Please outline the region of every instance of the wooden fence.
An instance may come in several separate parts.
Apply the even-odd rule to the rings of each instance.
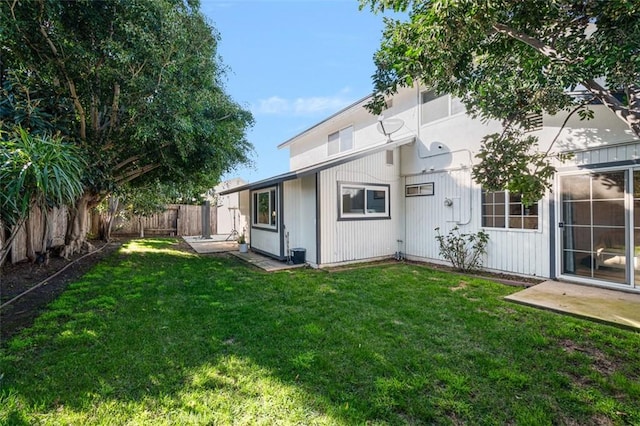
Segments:
[[[11,245],[11,249],[10,262],[16,263],[26,259],[29,257],[28,249],[29,245],[26,229],[30,228],[33,241],[30,242],[34,252],[39,252],[43,251],[43,241],[44,227],[42,213],[39,208],[35,207],[32,211],[28,219],[25,223],[19,230]],[[66,208],[54,208],[47,212],[48,229],[48,233],[45,244],[51,247],[59,246],[64,244],[67,227],[68,217],[68,213]]]
[[[202,235],[202,206],[184,205],[169,205],[166,211],[152,216],[139,218],[135,216],[127,220],[116,220],[112,229],[112,236],[140,236],[140,223],[142,222],[145,235],[184,236]],[[16,263],[29,258],[26,227],[30,227],[33,240],[31,244],[35,252],[43,251],[43,226],[42,213],[36,208],[32,212],[28,220],[19,231],[10,247],[11,252],[7,262]],[[50,247],[60,246],[64,244],[68,223],[68,212],[66,208],[54,208],[48,212],[48,235],[47,240]],[[89,214],[89,224],[88,228],[93,235],[98,235],[100,223],[100,214],[94,211]],[[216,234],[217,226],[215,206],[210,206],[210,235]],[[4,243],[1,239],[4,235],[0,235],[0,243]],[[0,227],[0,234],[4,233]]]
[[[135,216],[126,220],[118,219],[114,222],[111,235],[136,236],[140,234],[140,227],[142,223],[145,235],[191,236],[196,235],[202,235],[202,206],[184,205],[171,204],[167,208],[164,212],[147,217],[139,217]],[[217,210],[215,206],[210,206],[210,234],[216,234],[217,228],[216,212]]]

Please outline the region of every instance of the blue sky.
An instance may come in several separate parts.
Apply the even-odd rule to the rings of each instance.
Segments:
[[[240,177],[251,182],[289,171],[288,149],[277,150],[278,145],[371,92],[372,88],[371,76],[374,72],[373,55],[381,43],[384,16],[374,14],[367,9],[360,11],[358,0],[201,0],[201,10],[219,32],[221,39],[218,50],[224,64],[231,69],[227,76],[226,89],[235,101],[253,112],[255,124],[247,136],[255,148],[253,167],[238,169],[222,178]]]

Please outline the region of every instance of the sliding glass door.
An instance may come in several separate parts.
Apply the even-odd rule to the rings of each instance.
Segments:
[[[634,241],[640,242],[640,171],[620,170],[582,173],[560,177],[560,216],[561,274],[604,282],[634,286],[640,282],[640,273],[636,273],[638,266],[637,255]],[[634,176],[630,185],[630,176]],[[630,281],[635,275],[634,282]]]

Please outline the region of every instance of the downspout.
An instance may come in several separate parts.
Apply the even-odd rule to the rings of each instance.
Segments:
[[[322,172],[318,172],[315,174],[316,198],[316,259],[316,263],[319,268],[321,264],[321,216],[320,218],[321,210],[320,182],[319,175]]]

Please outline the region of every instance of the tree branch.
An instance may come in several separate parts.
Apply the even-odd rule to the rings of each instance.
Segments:
[[[562,132],[572,115],[581,109],[586,105],[588,101],[585,101],[572,110],[570,112],[566,117],[556,135],[552,141],[551,142],[548,148],[545,153],[545,158],[549,154],[553,146],[557,141]]]
[[[119,176],[115,177],[115,183],[118,185],[122,185],[131,181],[159,167],[159,164],[151,164],[140,168],[132,170]]]
[[[140,160],[142,157],[142,155],[135,155],[124,160],[117,164],[113,167],[113,170],[118,170],[131,163]],[[170,143],[166,143],[161,145],[154,151],[157,151],[167,147],[170,146]]]
[[[607,89],[593,79],[586,79],[580,82],[587,90],[593,94],[608,108],[619,118],[626,123],[636,136],[640,137],[640,107],[634,107],[635,103],[629,103],[630,108],[625,106]],[[498,23],[493,25],[493,29],[498,32],[504,34],[533,48],[546,57],[568,63],[574,62],[566,58],[555,49],[547,45],[539,40],[524,33],[516,30],[504,24]],[[636,103],[640,104],[640,100]],[[635,87],[635,84],[630,87]]]
[[[505,34],[512,38],[520,41],[532,47],[545,56],[549,58],[553,58],[563,60],[565,60],[558,52],[557,50],[543,43],[539,40],[519,31],[516,30],[504,24],[497,23],[493,25],[493,29],[500,33]]]
[[[63,62],[60,58],[58,50],[46,31],[42,23],[43,19],[44,4],[43,0],[40,0],[40,6],[39,29],[41,34],[44,38],[52,52],[54,58],[67,83],[74,105],[80,118],[80,137],[83,141],[86,140],[86,114],[77,94],[74,82],[70,79]]]
[[[117,117],[119,105],[120,89],[120,85],[116,82],[114,85],[114,92],[113,97],[112,108],[110,117],[110,121],[109,130],[113,131],[117,121]]]

